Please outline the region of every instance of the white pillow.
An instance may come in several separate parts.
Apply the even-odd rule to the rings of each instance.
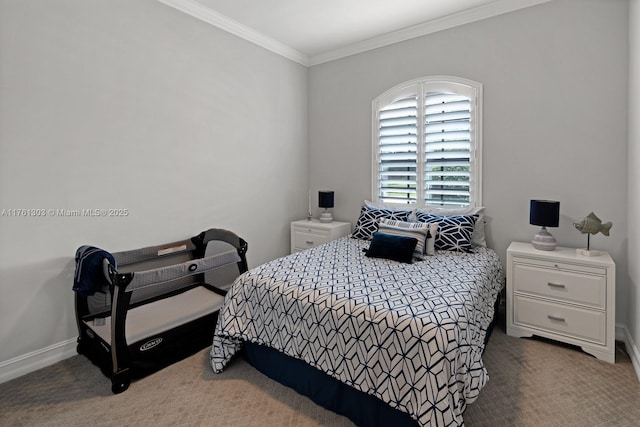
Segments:
[[[425,247],[425,254],[428,255],[435,255],[435,241],[438,228],[438,223],[434,222],[435,223],[429,223],[429,232],[431,237],[427,238],[427,241]]]
[[[418,211],[444,216],[449,215],[478,215],[478,216],[471,239],[473,245],[486,247],[485,223],[484,214],[484,207],[459,207],[453,208],[441,207],[430,207],[420,208]]]
[[[430,231],[430,224],[424,223],[400,221],[381,218],[378,224],[378,231],[382,233],[402,236],[415,238],[417,241],[414,252],[414,259],[423,260],[423,256],[426,252],[426,246],[427,236]]]

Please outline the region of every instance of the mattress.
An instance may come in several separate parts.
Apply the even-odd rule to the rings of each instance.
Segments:
[[[366,257],[363,252],[370,242],[344,237],[320,246],[275,260],[253,269],[238,278],[227,295],[216,327],[211,353],[211,364],[214,372],[220,372],[245,341],[268,346],[289,356],[299,359],[350,386],[380,399],[392,407],[408,414],[421,425],[463,425],[462,415],[467,404],[473,402],[489,378],[481,358],[485,343],[484,338],[494,313],[494,302],[504,283],[504,274],[499,259],[493,250],[479,246],[473,253],[439,251],[422,261],[406,264],[388,260]]]
[[[128,311],[126,320],[125,333],[127,343],[131,344],[164,332],[212,313],[220,309],[223,303],[224,297],[202,286],[198,286],[176,295],[139,306]],[[102,323],[93,320],[85,321],[89,327],[107,343],[111,346],[111,316],[107,316]]]

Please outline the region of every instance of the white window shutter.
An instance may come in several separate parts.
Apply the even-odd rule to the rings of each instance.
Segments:
[[[378,142],[379,166],[378,172],[379,180],[379,198],[386,202],[415,203],[417,195],[417,171],[416,167],[418,156],[417,150],[418,144],[418,98],[416,94],[393,102],[379,110]]]
[[[434,77],[411,81],[391,89],[374,100],[373,107],[374,171],[372,196],[374,200],[387,203],[410,204],[420,207],[429,205],[450,206],[479,206],[481,198],[481,167],[480,156],[481,142],[479,101],[481,84],[453,77]]]
[[[470,169],[471,135],[470,130],[471,110],[470,106],[471,100],[465,96],[451,93],[427,92],[424,97],[425,101],[424,117],[425,129],[424,133],[425,155],[425,204],[468,206],[470,201]]]

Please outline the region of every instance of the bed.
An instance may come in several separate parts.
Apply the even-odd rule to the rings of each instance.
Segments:
[[[482,358],[487,332],[491,326],[499,293],[504,285],[504,272],[495,251],[480,245],[470,245],[477,214],[466,234],[469,246],[466,250],[436,250],[427,255],[428,239],[423,243],[422,260],[408,263],[380,257],[368,256],[378,236],[373,233],[381,228],[380,216],[362,228],[362,212],[353,234],[307,250],[277,259],[252,269],[237,279],[227,295],[216,327],[211,353],[211,364],[214,372],[221,372],[234,355],[244,347],[247,359],[270,376],[310,397],[321,404],[347,416],[359,425],[463,425],[463,414],[467,404],[473,402],[488,379]],[[437,243],[437,237],[446,238],[446,223],[440,222],[441,228],[436,234],[426,233]],[[410,218],[408,214],[396,220],[403,223]]]

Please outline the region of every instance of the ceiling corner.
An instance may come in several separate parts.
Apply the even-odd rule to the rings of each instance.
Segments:
[[[310,64],[309,56],[265,35],[258,32],[203,5],[196,0],[156,0],[158,1],[225,31],[255,44],[302,65],[308,67]]]

